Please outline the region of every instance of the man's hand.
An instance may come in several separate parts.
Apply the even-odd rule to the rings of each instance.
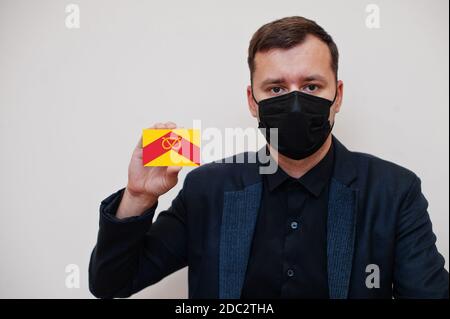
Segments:
[[[143,166],[143,162],[142,135],[133,152],[131,160],[128,169],[128,183],[124,193],[116,215],[117,218],[122,219],[127,217],[138,216],[142,214],[147,209],[153,206],[157,201],[159,196],[167,192],[176,185],[178,178],[178,174],[182,167],[175,166],[161,167],[149,167]],[[172,122],[157,123],[149,129],[176,129],[176,124]]]

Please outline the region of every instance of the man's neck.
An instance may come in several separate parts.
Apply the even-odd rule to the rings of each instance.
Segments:
[[[280,154],[269,145],[270,150],[271,154],[275,154],[274,158],[277,158],[277,162],[280,167],[290,176],[294,178],[300,178],[315,166],[325,157],[331,146],[332,140],[332,135],[330,134],[320,149],[313,154],[306,158],[300,160],[296,160],[292,159]]]

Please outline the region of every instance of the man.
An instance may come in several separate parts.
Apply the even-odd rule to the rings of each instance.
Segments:
[[[260,174],[258,169],[262,163],[212,163],[199,167],[188,174],[181,190],[168,210],[161,212],[156,221],[152,222],[159,197],[176,185],[179,167],[143,167],[141,142],[136,146],[129,166],[127,187],[118,191],[102,201],[100,209],[100,226],[97,244],[92,253],[89,274],[91,293],[100,298],[127,297],[177,270],[189,265],[189,298],[448,298],[448,273],[444,268],[444,259],[438,252],[419,178],[411,171],[373,156],[349,151],[330,133],[343,99],[343,82],[338,80],[338,50],[332,38],[316,22],[300,17],[288,17],[264,25],[254,35],[250,42],[248,60],[252,80],[247,92],[250,113],[258,120],[260,128],[271,129],[276,128],[275,135],[266,134],[268,146],[257,154],[268,153],[277,160],[278,168],[274,174]],[[176,128],[175,123],[157,123],[153,128]]]

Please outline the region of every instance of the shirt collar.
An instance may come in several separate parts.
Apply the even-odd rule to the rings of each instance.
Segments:
[[[284,183],[299,183],[317,198],[329,182],[329,180],[332,174],[334,159],[334,148],[332,142],[331,145],[327,153],[324,158],[305,174],[301,177],[297,179],[290,176],[279,166],[275,173],[266,175],[269,191],[272,191]]]

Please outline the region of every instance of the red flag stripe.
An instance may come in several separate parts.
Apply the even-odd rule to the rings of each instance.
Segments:
[[[185,157],[194,163],[198,165],[200,164],[200,151],[199,147],[191,143],[191,142],[179,135],[171,131],[145,146],[143,149],[143,164],[146,164],[167,152],[172,150]],[[181,138],[180,142],[180,146],[178,150],[172,148],[164,149],[162,145],[165,138]]]

